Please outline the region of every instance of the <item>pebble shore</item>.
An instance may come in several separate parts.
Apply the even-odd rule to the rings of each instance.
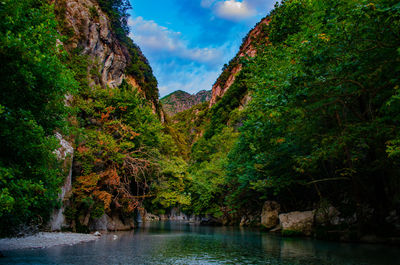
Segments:
[[[0,251],[14,250],[18,249],[41,248],[46,248],[55,246],[66,245],[72,245],[84,242],[88,242],[93,241],[100,237],[90,234],[68,233],[51,233],[43,232],[30,236],[18,238],[6,238],[0,239]]]

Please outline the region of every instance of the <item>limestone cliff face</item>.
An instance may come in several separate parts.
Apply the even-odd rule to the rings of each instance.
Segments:
[[[64,228],[68,226],[66,223],[65,217],[63,213],[65,209],[64,200],[69,197],[69,193],[71,192],[72,188],[72,166],[73,160],[74,150],[70,142],[64,139],[60,133],[56,133],[56,138],[59,140],[60,146],[55,152],[59,160],[64,162],[62,167],[67,175],[64,181],[64,185],[61,188],[61,193],[59,193],[59,200],[63,203],[60,209],[54,209],[53,213],[52,213],[50,221],[48,225],[48,229],[52,231],[60,231]]]
[[[99,78],[95,78],[91,76],[93,83],[105,86],[115,87],[120,85],[125,77],[125,69],[128,63],[129,55],[128,51],[114,36],[112,32],[110,23],[106,14],[100,8],[95,0],[66,0],[64,1],[58,1],[58,5],[64,5],[65,15],[65,22],[67,27],[73,30],[73,37],[65,45],[68,50],[83,48],[81,53],[88,55],[93,63],[91,67],[100,73]]]
[[[210,102],[210,107],[212,107],[229,89],[235,81],[236,77],[242,69],[242,65],[240,63],[240,58],[247,56],[251,57],[255,57],[257,52],[256,46],[261,42],[267,40],[267,34],[266,36],[265,26],[269,24],[269,19],[270,18],[266,17],[259,22],[248,34],[244,40],[240,49],[236,56],[231,60],[215,83],[212,88],[212,94]]]
[[[107,15],[100,7],[97,0],[51,0],[54,4],[56,17],[60,25],[59,29],[64,41],[59,40],[58,44],[63,46],[73,60],[76,54],[85,59],[84,63],[82,60],[83,74],[87,66],[87,79],[90,87],[99,86],[104,88],[108,87],[113,88],[120,86],[124,80],[136,88],[152,105],[154,112],[158,114],[163,122],[164,116],[158,100],[157,82],[154,77],[146,59],[137,46],[133,42],[117,38],[113,31],[110,21]],[[62,208],[54,210],[48,225],[48,230],[58,231],[68,226],[64,214],[64,210],[72,189],[73,141],[73,136],[65,137],[58,133],[55,135],[59,139],[61,147],[55,151],[59,160],[64,161],[64,168],[66,172],[66,177],[58,198],[63,202]],[[121,220],[115,216],[105,216],[108,230],[123,230],[133,228],[133,220]],[[127,69],[135,64],[142,66],[132,74]],[[69,106],[73,99],[67,94],[65,104]],[[82,223],[89,223],[88,215]],[[73,63],[79,65],[79,61]]]
[[[156,80],[152,74],[150,74],[154,80],[155,84],[151,89],[141,87],[147,80],[140,80],[126,72],[133,57],[148,66],[147,60],[137,46],[133,45],[130,49],[115,36],[109,19],[106,13],[102,11],[96,0],[54,0],[57,9],[60,22],[66,28],[68,40],[63,44],[67,51],[87,55],[89,59],[88,77],[90,85],[99,85],[103,87],[118,87],[124,79],[139,91],[147,99],[151,102],[154,112],[158,114],[163,122],[164,116],[158,100],[158,93]],[[134,48],[136,55],[131,54]],[[150,76],[146,72],[143,76]]]

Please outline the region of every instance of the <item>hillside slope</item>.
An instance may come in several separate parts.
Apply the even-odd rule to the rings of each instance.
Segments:
[[[191,108],[196,105],[211,100],[211,91],[202,90],[197,93],[192,95],[184,91],[178,90],[164,97],[160,100],[166,113],[170,116],[172,116],[178,113]]]
[[[272,210],[283,214],[294,211],[303,211],[317,221],[298,233],[345,240],[362,240],[366,233],[387,237],[400,234],[398,193],[400,189],[398,174],[399,134],[394,129],[399,120],[398,111],[400,106],[398,101],[399,41],[391,32],[399,32],[398,2],[394,1],[364,4],[359,0],[316,3],[312,1],[284,1],[279,5],[249,33],[236,57],[226,67],[214,85],[210,108],[198,115],[194,109],[175,120],[177,128],[188,135],[187,139],[195,139],[190,153],[189,174],[193,180],[191,190],[193,212],[212,215],[223,224],[260,224],[262,214],[270,214]],[[273,223],[262,223],[269,229],[279,224],[278,214]],[[369,40],[382,40],[376,43]]]
[[[235,81],[243,66],[241,60],[248,57],[253,58],[257,55],[257,46],[261,45],[267,42],[268,40],[266,29],[270,19],[267,17],[261,20],[247,35],[243,40],[242,44],[238,52],[234,58],[230,62],[224,66],[223,71],[214,84],[212,88],[212,94],[210,102],[210,107],[216,104],[219,99],[228,91]]]

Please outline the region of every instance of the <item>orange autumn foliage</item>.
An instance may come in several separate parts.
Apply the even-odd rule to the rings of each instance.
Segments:
[[[89,151],[89,148],[88,148],[83,145],[82,145],[78,147],[77,150],[79,153],[85,153]]]
[[[104,183],[107,185],[112,186],[116,186],[120,185],[120,178],[115,168],[112,168],[102,173],[101,176],[104,180]]]
[[[98,199],[103,202],[104,206],[104,208],[106,211],[110,210],[110,206],[112,201],[112,194],[109,193],[105,191],[101,191],[97,190],[93,192],[94,197]]]

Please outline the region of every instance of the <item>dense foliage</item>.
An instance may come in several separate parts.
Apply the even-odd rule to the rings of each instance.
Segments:
[[[117,88],[95,86],[91,81],[100,71],[101,66],[87,57],[79,46],[64,52],[57,42],[59,30],[67,43],[73,33],[65,26],[62,6],[55,9],[39,0],[0,1],[0,56],[1,60],[0,124],[0,232],[3,236],[10,225],[45,222],[50,212],[57,204],[57,196],[64,174],[54,152],[59,144],[53,133],[60,131],[67,133],[76,150],[73,165],[73,188],[65,213],[74,230],[87,231],[90,222],[106,214],[123,218],[133,216],[138,208],[144,208],[153,213],[163,214],[176,207],[190,214],[214,216],[226,223],[238,223],[243,215],[258,215],[264,200],[277,200],[285,211],[313,209],[326,205],[334,205],[344,218],[355,215],[358,221],[340,229],[358,229],[361,233],[372,229],[386,235],[394,228],[387,224],[387,215],[400,207],[400,163],[400,134],[398,129],[400,118],[400,4],[393,0],[368,1],[362,0],[316,1],[288,0],[276,5],[257,39],[252,40],[252,47],[258,50],[254,58],[236,56],[225,68],[217,83],[224,87],[233,70],[240,65],[241,70],[224,96],[211,109],[206,102],[176,115],[162,125],[158,116],[162,112],[158,103],[157,82],[147,61],[137,46],[128,37],[127,25],[129,2],[124,0],[97,1],[109,18],[115,35],[129,53],[130,60],[125,73],[137,81],[139,90],[124,82]],[[65,95],[74,92],[71,108],[66,109]],[[54,11],[60,23],[57,27]],[[98,9],[91,9],[94,17]]]
[[[33,0],[25,0],[19,1],[5,0],[0,2],[0,56],[1,64],[0,78],[1,82],[0,101],[0,234],[11,232],[12,227],[17,228],[19,224],[30,222],[34,224],[43,224],[49,216],[50,211],[56,204],[59,187],[63,179],[63,175],[53,152],[58,146],[58,141],[54,135],[55,130],[62,130],[65,126],[67,111],[64,105],[64,96],[76,87],[76,83],[67,69],[62,63],[65,55],[60,47],[56,46],[56,41],[59,36],[56,29],[56,23],[51,7],[45,1]]]
[[[358,213],[360,228],[379,230],[378,226],[392,229],[384,221],[391,210],[398,209],[400,202],[398,194],[400,189],[398,156],[399,152],[399,111],[400,31],[400,5],[395,1],[313,1],[291,0],[277,5],[271,14],[269,25],[265,28],[269,37],[269,44],[258,46],[258,55],[247,63],[230,91],[211,110],[210,123],[203,137],[193,147],[192,160],[194,164],[192,174],[197,177],[206,166],[200,166],[205,161],[210,164],[225,160],[213,157],[219,150],[215,145],[209,146],[210,140],[224,134],[227,127],[235,128],[231,121],[231,111],[239,106],[228,95],[242,90],[251,93],[252,101],[240,116],[246,118],[237,141],[229,151],[228,160],[223,167],[226,173],[222,181],[223,191],[215,193],[210,201],[217,201],[221,211],[228,210],[233,218],[238,211],[258,210],[265,199],[275,199],[282,203],[287,210],[313,208],[317,203],[326,201],[339,207],[344,215]],[[213,186],[216,192],[221,189]]]
[[[177,201],[182,204],[189,203],[183,192],[172,190],[174,197],[160,189],[169,178],[180,177],[179,165],[160,170],[160,164],[166,165],[168,160],[180,161],[172,156],[178,153],[170,136],[163,132],[163,128],[151,105],[158,107],[158,96],[157,83],[147,62],[140,50],[127,36],[127,10],[129,6],[127,1],[98,1],[109,16],[114,33],[128,50],[131,60],[126,72],[137,80],[147,99],[125,82],[118,88],[96,87],[91,80],[99,75],[101,66],[84,54],[81,46],[70,49],[69,40],[77,37],[66,21],[66,1],[60,1],[55,7],[39,0],[6,1],[0,2],[0,55],[2,63],[0,76],[2,82],[0,108],[0,234],[5,235],[21,229],[20,225],[46,225],[53,209],[59,205],[58,193],[71,165],[61,165],[63,161],[58,161],[55,150],[59,147],[59,141],[54,135],[56,131],[62,132],[75,147],[73,183],[74,189],[65,214],[75,229],[86,232],[85,220],[98,217],[105,213],[116,213],[130,217],[136,208],[141,206],[144,197],[151,197],[158,204],[175,205]],[[95,8],[90,8],[91,16],[99,16]],[[160,197],[151,192],[150,187],[160,192]],[[65,96],[73,92],[75,97],[68,97],[68,103]],[[67,53],[58,39],[67,45]]]
[[[78,48],[70,51],[67,64],[73,71],[75,79],[79,82],[79,91],[74,98],[73,105],[77,118],[73,121],[74,129],[74,137],[76,148],[73,167],[73,190],[68,202],[65,214],[74,231],[88,232],[90,222],[105,215],[112,216],[117,216],[123,220],[134,217],[138,209],[142,209],[145,198],[152,202],[146,208],[158,206],[163,209],[178,204],[188,204],[189,199],[185,199],[184,190],[176,190],[177,186],[165,185],[173,179],[180,179],[182,164],[176,156],[178,151],[170,135],[166,133],[156,113],[154,113],[152,105],[157,104],[156,100],[145,99],[143,94],[124,80],[120,86],[116,88],[103,87],[89,84],[88,69],[96,69],[96,65]],[[89,71],[93,75],[97,75],[96,71]],[[136,52],[140,50],[133,50],[131,56]],[[140,74],[144,69],[139,69]]]
[[[87,222],[90,218],[99,218],[105,213],[110,214],[117,211],[126,216],[133,215],[134,211],[149,191],[149,186],[157,171],[156,160],[159,156],[159,147],[161,140],[161,124],[146,101],[131,87],[125,83],[120,88],[112,89],[92,89],[86,93],[82,92],[75,98],[75,105],[80,111],[78,117],[80,131],[76,137],[77,151],[75,155],[74,170],[75,179],[73,195],[68,218],[72,219],[86,216]],[[84,221],[80,224],[87,225]],[[78,218],[75,223],[79,224]]]
[[[363,218],[361,222],[383,224],[385,216],[399,205],[399,166],[395,159],[390,158],[398,132],[400,102],[396,99],[399,82],[400,61],[399,50],[399,5],[394,1],[380,1],[376,3],[361,1],[317,1],[313,2],[299,1],[287,1],[275,9],[269,29],[269,34],[272,45],[265,47],[253,63],[254,93],[247,120],[241,130],[242,134],[230,156],[229,179],[236,180],[240,193],[235,194],[235,201],[243,201],[240,197],[253,189],[262,192],[264,196],[271,197],[284,194],[288,197],[287,190],[307,190],[312,187],[318,197],[327,199],[337,204],[342,203],[345,198],[349,199],[346,205]],[[309,193],[307,197],[297,194],[291,200],[292,206],[302,201],[313,201],[313,195]],[[370,215],[369,209],[373,209],[374,214]]]

